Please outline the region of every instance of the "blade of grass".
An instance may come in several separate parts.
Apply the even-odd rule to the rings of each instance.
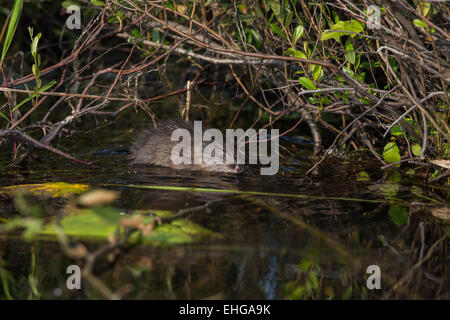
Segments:
[[[23,0],[15,0],[13,8],[6,35],[5,40],[3,44],[3,48],[1,57],[1,61],[3,62],[11,43],[17,28],[17,27],[20,17],[23,5]]]
[[[314,199],[321,200],[338,200],[355,202],[378,203],[397,203],[391,200],[377,199],[350,198],[348,197],[336,197],[318,196],[299,194],[272,193],[270,192],[246,191],[227,189],[200,188],[196,187],[183,187],[163,186],[141,185],[108,184],[101,184],[107,186],[124,187],[144,189],[167,190],[173,191],[196,192],[218,193],[233,194],[249,195],[264,196],[274,196],[294,198]]]
[[[10,121],[10,120],[5,114],[0,111],[0,116],[7,120],[8,124]]]
[[[26,98],[21,102],[13,108],[12,112],[13,112],[21,106],[27,102],[35,97],[37,96],[35,95],[39,94],[39,92],[44,92],[50,88],[55,84],[56,84],[56,81],[52,80],[54,81],[52,81],[43,87],[41,88],[37,94],[36,93],[31,94],[30,96]]]

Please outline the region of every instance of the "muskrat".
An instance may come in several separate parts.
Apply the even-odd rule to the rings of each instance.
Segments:
[[[218,146],[219,150],[218,154],[224,160],[220,163],[215,162],[210,159],[201,158],[201,163],[194,163],[194,156],[195,152],[202,152],[211,142],[202,142],[199,144],[194,144],[194,136],[197,130],[197,134],[203,138],[202,133],[203,126],[200,130],[190,122],[179,120],[169,120],[157,124],[156,128],[152,127],[146,130],[139,135],[131,147],[131,153],[132,165],[153,165],[167,167],[174,169],[178,169],[215,172],[238,173],[242,171],[243,166],[236,163],[236,156],[231,155],[234,160],[234,164],[226,164],[225,159],[227,154],[223,147],[223,143],[219,142]],[[177,129],[184,129],[188,131],[191,137],[191,159],[190,163],[174,163],[172,156],[173,149],[184,140],[172,141],[172,133]],[[183,149],[179,155],[183,156]]]

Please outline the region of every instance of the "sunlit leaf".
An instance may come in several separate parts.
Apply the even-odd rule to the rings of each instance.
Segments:
[[[301,37],[302,37],[304,33],[304,29],[303,25],[300,24],[295,28],[293,36],[293,40],[294,46],[298,41]]]
[[[419,27],[426,28],[427,26],[425,22],[419,19],[416,19],[413,21],[414,25],[415,25]]]
[[[353,38],[358,34],[362,32],[364,28],[363,24],[354,19],[350,21],[340,21],[334,25],[331,29],[325,30],[322,34],[321,40],[323,41],[328,40],[332,38],[339,41],[340,37],[345,36],[343,35],[348,35]]]
[[[15,33],[20,17],[23,5],[23,0],[15,0],[14,3],[7,30],[3,45],[2,53],[1,57],[1,61],[3,61],[6,55],[11,43]]]
[[[316,87],[312,81],[309,78],[305,77],[300,77],[298,80],[306,89],[311,90],[315,90],[316,88]]]
[[[384,147],[383,156],[384,159],[388,164],[397,162],[401,160],[400,152],[398,147],[396,143],[394,142],[390,142]],[[400,165],[399,163],[398,166]]]
[[[421,152],[421,146],[418,144],[413,144],[411,147],[411,149],[412,153],[416,156],[420,156]]]

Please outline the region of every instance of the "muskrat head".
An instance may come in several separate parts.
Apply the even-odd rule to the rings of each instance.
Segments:
[[[222,135],[219,130],[214,129],[203,135],[203,128],[184,121],[169,120],[161,123],[155,128],[150,128],[142,133],[133,144],[131,150],[131,157],[132,165],[152,165],[168,167],[175,169],[216,172],[235,173],[243,172],[244,166],[237,163],[235,152],[224,147]],[[195,137],[202,138],[200,143],[195,143]],[[177,129],[182,129],[176,135]]]
[[[203,157],[202,162],[202,169],[208,171],[218,172],[233,173],[241,173],[245,167],[241,164],[238,164],[236,156],[234,152],[229,150],[224,147],[222,141],[215,141],[211,144],[208,142],[204,142],[202,148]],[[205,149],[213,147],[211,146],[215,147],[211,153],[211,157],[205,156]]]

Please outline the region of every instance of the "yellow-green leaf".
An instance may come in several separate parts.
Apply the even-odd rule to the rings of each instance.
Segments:
[[[390,142],[384,147],[383,156],[384,160],[388,163],[393,163],[397,162],[401,160],[400,152],[398,147],[396,143],[394,142]],[[400,165],[399,163],[398,166]]]

